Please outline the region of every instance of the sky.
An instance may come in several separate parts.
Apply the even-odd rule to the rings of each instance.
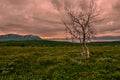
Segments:
[[[19,34],[23,35],[30,34],[37,35],[43,38],[63,38],[66,36],[65,33],[65,27],[62,23],[60,19],[59,13],[55,8],[51,2],[51,0],[0,0],[0,34]],[[103,23],[97,24],[95,28],[96,28],[97,34],[96,36],[120,36],[120,4],[119,0],[94,0],[97,2],[98,6],[102,12],[103,17],[109,17],[109,19]],[[66,0],[62,0],[64,1]],[[74,0],[70,0],[72,1]]]

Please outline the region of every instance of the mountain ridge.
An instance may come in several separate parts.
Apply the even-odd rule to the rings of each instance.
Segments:
[[[25,35],[13,34],[6,34],[4,35],[0,35],[0,41],[4,41],[17,40],[19,41],[24,40],[41,40],[41,38],[37,36],[31,35]]]

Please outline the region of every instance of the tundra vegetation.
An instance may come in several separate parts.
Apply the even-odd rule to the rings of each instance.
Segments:
[[[119,80],[120,78],[120,42],[107,42],[89,43],[88,45],[89,49],[90,47],[91,57],[87,59],[82,58],[78,58],[78,56],[81,57],[76,53],[80,53],[79,52],[78,48],[82,47],[77,43],[59,42],[49,41],[44,41],[40,40],[42,41],[15,41],[1,42],[0,45],[0,80]]]

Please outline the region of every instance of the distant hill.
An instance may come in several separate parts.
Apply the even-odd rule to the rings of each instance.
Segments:
[[[21,40],[41,40],[41,38],[37,36],[31,35],[24,35],[24,36],[16,34],[8,34],[4,35],[0,35],[0,41],[5,41],[16,40],[20,41]]]
[[[120,41],[120,36],[100,36],[102,37],[97,37],[93,38],[93,40],[98,41]]]
[[[106,41],[104,42],[109,41],[120,41],[120,36],[103,36],[99,37],[96,37],[92,38],[93,43],[94,41],[97,42],[95,41],[101,42],[103,42]],[[61,41],[67,41],[70,40],[68,41],[72,40],[68,38],[69,39],[63,38],[51,38],[53,39],[48,39],[48,40]],[[80,42],[79,41],[75,39],[74,41],[78,42],[76,41]]]

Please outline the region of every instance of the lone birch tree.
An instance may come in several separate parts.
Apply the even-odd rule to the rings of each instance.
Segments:
[[[52,2],[54,6],[58,11],[60,14],[61,19],[64,25],[65,25],[66,31],[70,34],[72,39],[76,39],[80,41],[81,44],[82,42],[82,51],[84,52],[82,52],[85,57],[88,58],[90,57],[90,52],[87,46],[87,42],[91,40],[91,38],[95,35],[96,31],[95,29],[95,25],[94,25],[95,23],[100,21],[104,19],[100,19],[100,12],[97,7],[97,3],[96,5],[95,0],[73,0],[75,1],[71,0],[52,0]]]

